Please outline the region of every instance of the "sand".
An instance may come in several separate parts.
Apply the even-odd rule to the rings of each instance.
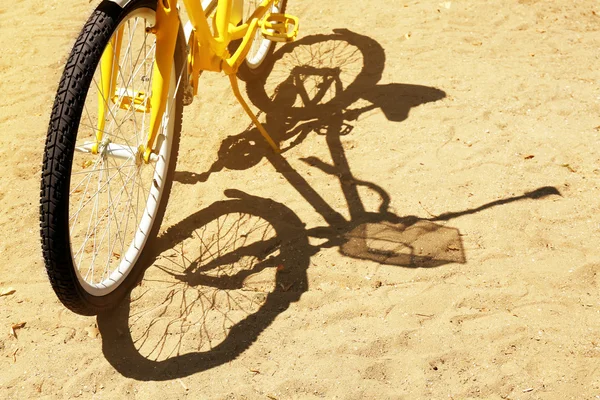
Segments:
[[[14,288],[14,293],[0,297],[0,398],[126,398],[289,399],[294,398],[393,399],[501,398],[520,399],[590,399],[600,397],[600,204],[600,6],[594,0],[554,1],[519,0],[461,1],[291,1],[287,10],[301,18],[301,37],[294,45],[279,45],[273,70],[264,84],[248,85],[245,91],[262,119],[287,151],[275,156],[249,124],[223,76],[203,74],[201,93],[185,111],[176,180],[159,239],[155,240],[156,257],[141,283],[115,312],[95,318],[75,315],[59,304],[46,277],[40,249],[38,210],[41,160],[51,105],[70,47],[96,2],[19,0],[0,4],[0,290]],[[11,325],[25,322],[24,326],[11,335]]]

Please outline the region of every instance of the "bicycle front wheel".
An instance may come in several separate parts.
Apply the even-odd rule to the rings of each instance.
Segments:
[[[182,83],[180,78],[184,59],[185,43],[180,31],[170,79],[168,101],[150,161],[145,163],[142,152],[149,130],[152,72],[155,53],[155,37],[146,29],[155,25],[156,0],[133,0],[124,9],[109,0],[101,3],[86,23],[75,44],[63,73],[51,115],[44,156],[41,189],[40,223],[45,266],[54,291],[65,306],[78,314],[93,315],[116,306],[135,284],[150,256],[147,245],[157,234],[168,200],[178,150],[182,111]]]

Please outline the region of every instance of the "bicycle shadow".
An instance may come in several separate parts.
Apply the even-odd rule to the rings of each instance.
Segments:
[[[466,263],[466,258],[460,232],[444,222],[492,207],[514,202],[560,194],[555,187],[541,187],[531,192],[488,203],[475,208],[423,218],[415,216],[399,216],[389,211],[390,197],[386,190],[374,183],[358,179],[352,174],[341,138],[354,130],[353,122],[372,111],[383,113],[388,120],[398,122],[407,118],[412,107],[442,99],[446,94],[439,89],[417,85],[395,84],[380,85],[385,59],[384,49],[371,38],[346,30],[336,30],[333,34],[309,36],[280,48],[275,54],[275,64],[267,80],[248,85],[247,92],[252,102],[265,113],[267,130],[283,145],[284,153],[299,145],[311,134],[323,136],[331,159],[331,164],[313,156],[301,158],[304,163],[339,181],[343,196],[348,206],[349,218],[345,218],[281,155],[272,153],[254,128],[223,140],[216,162],[204,173],[177,172],[174,179],[187,184],[203,182],[222,169],[249,169],[265,158],[325,221],[326,225],[309,229],[291,209],[281,203],[234,190],[225,191],[229,200],[220,201],[191,215],[167,230],[155,243],[156,268],[147,272],[139,295],[112,313],[98,316],[104,356],[122,375],[141,380],[164,380],[191,375],[231,361],[247,350],[267,327],[308,289],[306,273],[312,256],[325,248],[337,247],[342,255],[357,259],[404,267],[437,267],[450,263]],[[380,205],[376,211],[368,211],[358,193],[362,187],[379,195]],[[153,274],[170,278],[164,281],[152,281]],[[320,238],[319,244],[310,245],[309,238]],[[178,351],[189,348],[198,349],[182,355]],[[161,294],[164,301],[155,304]],[[153,291],[151,300],[145,295]]]

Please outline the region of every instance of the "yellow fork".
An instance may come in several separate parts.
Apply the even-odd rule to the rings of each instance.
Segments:
[[[169,88],[173,59],[179,27],[180,24],[176,6],[177,0],[158,0],[156,15],[156,22],[154,27],[149,30],[156,35],[156,56],[153,68],[153,76],[151,102],[151,110],[149,132],[144,151],[143,158],[146,163],[149,162],[154,142],[157,136],[163,114],[165,110]]]
[[[106,117],[106,113],[109,107],[109,100],[112,99],[116,88],[116,83],[119,70],[119,59],[124,27],[120,27],[109,42],[102,55],[101,60],[101,84],[98,93],[98,117],[96,135],[96,141],[91,150],[92,154],[97,154],[100,142],[101,142],[105,126]]]

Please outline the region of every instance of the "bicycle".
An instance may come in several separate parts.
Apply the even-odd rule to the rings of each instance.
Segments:
[[[61,79],[52,111],[45,148],[42,172],[40,210],[40,226],[44,261],[51,284],[60,301],[73,312],[84,315],[94,315],[115,307],[135,285],[144,266],[150,259],[149,244],[157,235],[169,198],[179,145],[183,107],[190,104],[198,91],[198,78],[203,71],[224,72],[229,78],[233,92],[245,111],[274,151],[280,148],[260,123],[240,94],[237,79],[253,80],[268,70],[275,42],[294,41],[298,32],[298,18],[285,14],[286,0],[182,0],[190,20],[183,27],[177,0],[104,0],[94,11],[84,26],[71,52]]]

